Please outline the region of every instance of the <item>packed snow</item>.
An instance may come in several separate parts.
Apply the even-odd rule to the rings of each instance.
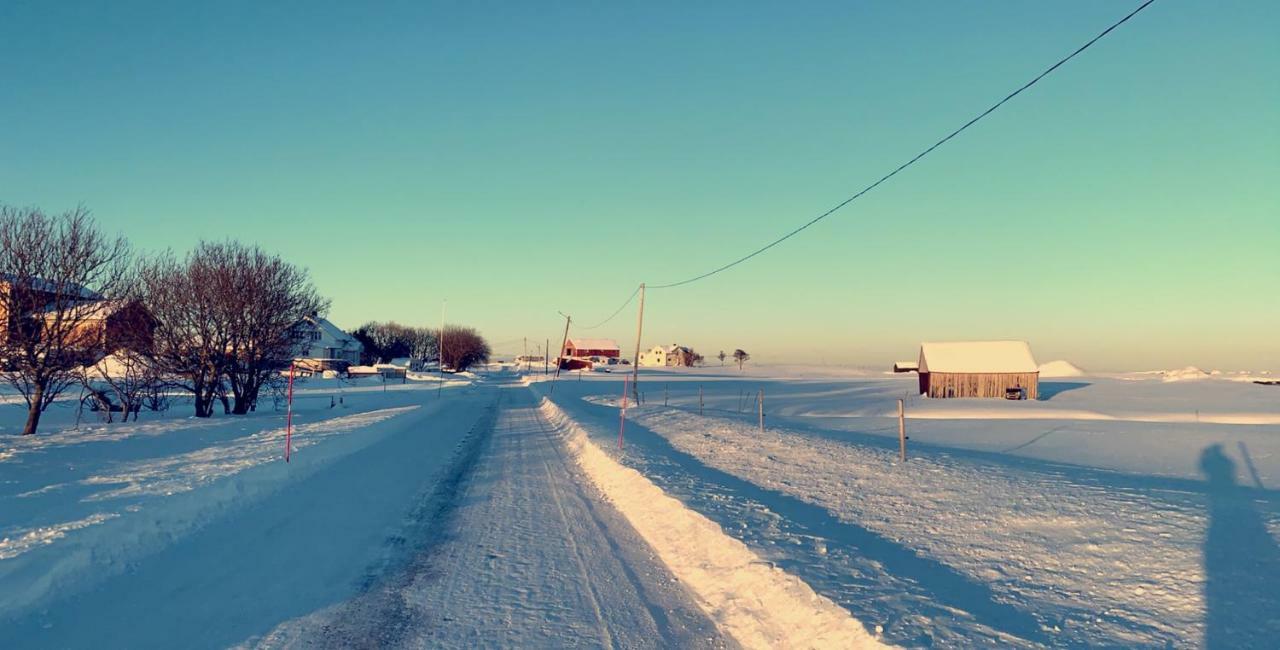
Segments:
[[[511,369],[452,376],[412,373],[402,381],[309,378],[298,385],[292,462],[283,463],[283,412],[270,403],[249,416],[202,419],[144,411],[139,422],[104,424],[66,404],[53,407],[39,436],[19,437],[22,404],[6,398],[0,414],[0,647],[287,647],[537,645],[656,647],[758,647],[983,646],[1266,647],[1280,632],[1280,388],[1241,380],[1258,372],[1086,374],[1065,361],[1041,365],[1040,401],[927,399],[916,394],[915,376],[845,368],[766,367],[641,370],[640,397],[619,419],[623,377],[602,373],[515,376]],[[905,403],[908,461],[898,461],[897,400]]]

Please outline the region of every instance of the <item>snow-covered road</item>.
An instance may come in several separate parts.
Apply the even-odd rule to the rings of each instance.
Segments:
[[[449,470],[497,391],[483,388],[436,398],[433,391],[417,392],[418,408],[374,409],[392,417],[377,422],[361,415],[364,426],[331,434],[302,431],[300,449],[288,466],[279,457],[281,438],[264,433],[219,440],[200,452],[212,462],[252,458],[251,449],[262,448],[262,463],[238,462],[215,473],[188,460],[190,453],[118,462],[135,477],[151,475],[138,466],[175,470],[156,474],[165,484],[176,483],[183,467],[199,470],[180,489],[131,491],[125,495],[110,495],[105,503],[129,503],[111,521],[76,531],[0,563],[0,583],[11,606],[0,609],[0,647],[132,648],[223,647],[260,635],[283,621],[342,601],[395,557],[407,518]]]
[[[390,571],[357,598],[282,626],[262,641],[264,646],[319,647],[556,647],[731,647],[626,521],[589,486],[543,418],[527,388],[510,384],[503,392],[503,404],[489,438],[482,444],[472,469],[458,481],[453,499],[423,532],[424,544],[406,564]]]

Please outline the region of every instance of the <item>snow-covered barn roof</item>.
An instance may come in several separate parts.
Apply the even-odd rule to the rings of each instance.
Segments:
[[[1029,345],[1023,341],[973,341],[969,342],[924,342],[920,346],[919,372],[968,373],[1038,373],[1038,367],[1031,353]]]
[[[621,350],[615,341],[608,339],[589,339],[569,338],[569,344],[576,349],[593,350]]]

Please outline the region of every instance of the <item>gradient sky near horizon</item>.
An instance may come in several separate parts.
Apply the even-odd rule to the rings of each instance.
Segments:
[[[449,321],[476,325],[504,351],[519,351],[521,338],[559,340],[562,309],[586,325],[609,316],[641,280],[658,285],[696,275],[742,255],[826,210],[949,132],[1136,7],[1138,2],[540,3],[11,2],[0,3],[0,201],[59,211],[84,203],[107,230],[124,232],[140,249],[186,249],[201,238],[252,241],[307,267],[343,327],[374,319],[434,325],[446,298]],[[1158,2],[1107,38],[920,163],[806,232],[740,267],[686,287],[648,292],[644,342],[691,344],[707,355],[741,346],[761,361],[878,365],[915,356],[919,340],[1028,339],[1039,361],[1064,358],[1096,371],[1163,368],[1280,369],[1280,2]],[[582,333],[634,346],[635,305],[605,327]]]

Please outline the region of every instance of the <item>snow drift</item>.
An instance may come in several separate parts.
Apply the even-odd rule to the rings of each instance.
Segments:
[[[1053,378],[1080,377],[1086,374],[1084,370],[1066,360],[1056,360],[1039,365],[1040,378]]]

